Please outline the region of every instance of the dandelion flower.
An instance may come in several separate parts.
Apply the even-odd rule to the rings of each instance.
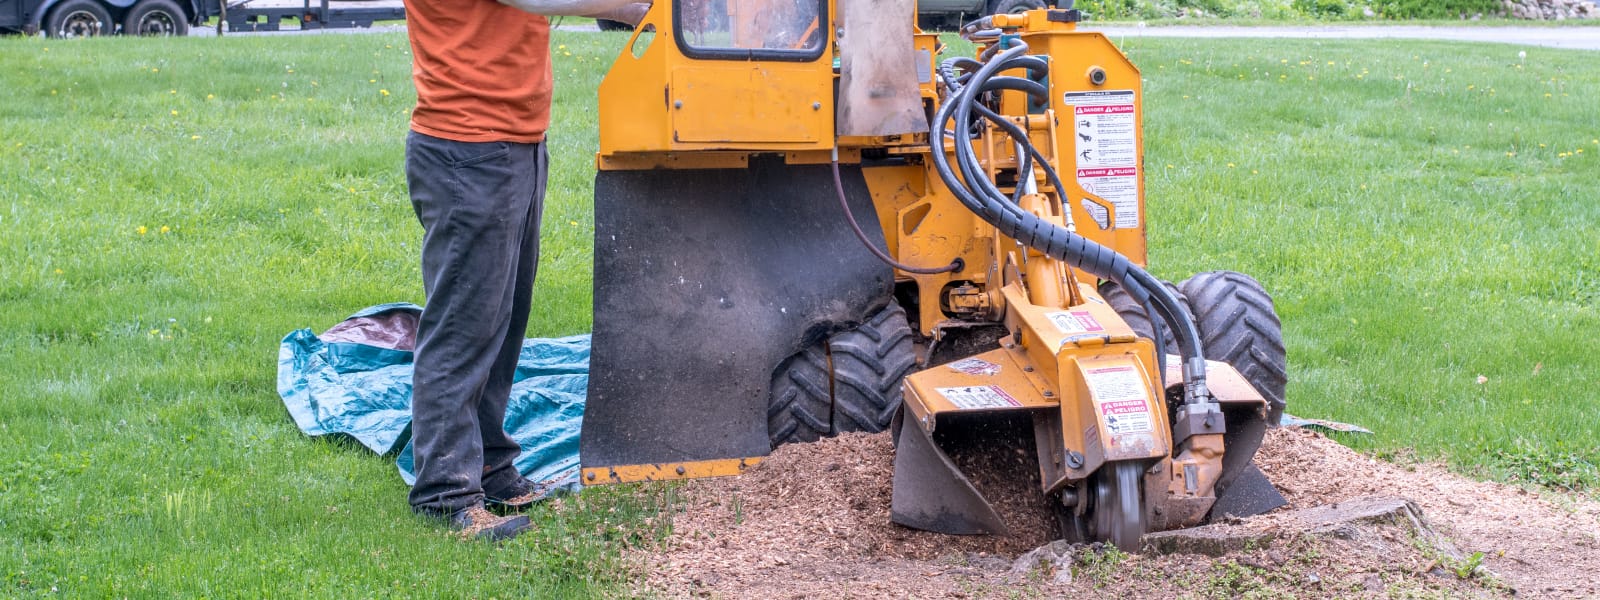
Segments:
[[[1516,152],[1512,151],[1509,151],[1504,154],[1508,157],[1514,157],[1516,156]]]
[[[380,89],[380,94],[384,96],[389,96],[390,92],[386,89]]]
[[[179,114],[177,110],[174,109],[170,111],[170,114],[173,116],[178,116],[178,114]]]
[[[200,140],[202,136],[196,135],[192,135],[190,139],[193,140]]]
[[[135,230],[138,235],[145,235],[148,231],[146,227],[141,225]]]
[[[160,229],[160,233],[165,234],[170,233],[171,229],[167,226],[163,225]]]
[[[65,272],[61,269],[58,268],[53,270],[54,274],[59,275],[61,275]]]
[[[1235,163],[1229,162],[1231,163],[1227,163],[1227,167],[1230,168],[1235,168]]]
[[[208,94],[206,97],[207,100],[211,100],[215,98],[216,97],[212,94]]]

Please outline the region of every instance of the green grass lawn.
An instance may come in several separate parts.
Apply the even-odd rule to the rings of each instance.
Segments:
[[[624,539],[653,532],[644,519],[658,503],[604,488],[533,511],[540,532],[500,547],[458,541],[410,514],[394,464],[351,443],[305,439],[288,419],[273,389],[277,342],[293,328],[326,328],[364,305],[422,298],[416,255],[421,232],[409,208],[400,161],[412,95],[404,34],[210,38],[206,39],[0,40],[0,479],[0,596],[61,591],[71,596],[570,597],[623,591],[628,568],[614,558]],[[1125,48],[1147,75],[1147,163],[1153,271],[1172,279],[1219,267],[1253,273],[1277,294],[1291,354],[1290,411],[1357,423],[1378,433],[1346,441],[1376,452],[1446,458],[1465,472],[1552,484],[1595,485],[1600,315],[1600,66],[1595,53],[1448,43],[1143,40]],[[551,336],[588,331],[595,86],[624,36],[560,31],[555,38],[557,97],[543,258],[530,335]]]

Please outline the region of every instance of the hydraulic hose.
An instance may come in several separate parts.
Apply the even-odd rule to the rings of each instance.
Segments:
[[[1024,131],[982,103],[984,93],[1000,90],[1016,90],[1048,103],[1049,94],[1042,85],[1021,85],[1017,81],[1035,82],[1015,77],[995,78],[997,73],[1018,69],[1047,70],[1049,65],[1040,58],[1026,55],[1029,46],[1019,40],[1008,38],[989,47],[980,62],[966,57],[944,61],[939,70],[947,93],[930,127],[933,164],[941,179],[963,205],[1004,234],[1045,255],[1121,285],[1135,302],[1148,306],[1172,329],[1183,358],[1186,404],[1212,403],[1206,383],[1205,361],[1197,327],[1181,308],[1181,301],[1156,278],[1123,255],[1022,209],[987,176],[970,140],[974,113],[1001,128],[1025,149],[1030,161],[1037,163],[1062,198],[1063,210],[1067,210],[1064,187],[1053,167],[1031,143]],[[964,137],[954,142],[954,166],[944,150],[946,140],[952,132]]]

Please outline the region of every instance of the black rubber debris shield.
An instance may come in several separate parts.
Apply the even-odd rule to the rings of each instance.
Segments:
[[[770,451],[767,412],[773,370],[788,356],[834,332],[858,324],[892,300],[893,272],[862,248],[840,210],[828,165],[785,165],[780,157],[752,159],[746,169],[600,171],[595,184],[594,324],[588,397],[581,438],[581,463],[584,468],[765,456]],[[843,166],[843,181],[853,211],[874,244],[884,241],[860,168]]]

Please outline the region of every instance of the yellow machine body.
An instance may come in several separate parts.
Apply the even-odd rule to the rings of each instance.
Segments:
[[[876,218],[877,240],[897,262],[933,268],[960,259],[958,271],[924,275],[899,269],[861,293],[867,298],[893,286],[919,341],[934,348],[956,333],[981,325],[1003,333],[994,349],[938,364],[923,355],[923,369],[906,377],[897,428],[896,519],[913,526],[959,533],[1001,533],[1005,526],[992,514],[945,520],[944,513],[980,512],[986,503],[946,455],[944,432],[992,417],[1023,415],[1032,422],[1040,493],[1061,495],[1069,513],[1095,509],[1090,483],[1111,464],[1138,465],[1146,521],[1161,529],[1196,524],[1210,509],[1225,450],[1221,435],[1192,435],[1175,445],[1167,386],[1181,386],[1181,374],[1101,298],[1096,279],[1007,238],[963,205],[934,172],[930,156],[953,148],[931,148],[927,132],[880,136],[837,136],[837,15],[833,3],[728,0],[721,15],[692,0],[656,3],[620,53],[599,89],[600,145],[597,161],[596,358],[583,440],[584,481],[591,484],[738,474],[766,453],[746,436],[724,443],[710,427],[677,434],[670,426],[694,427],[726,415],[688,390],[655,393],[649,381],[696,377],[681,372],[698,364],[736,365],[745,352],[718,354],[697,347],[729,341],[686,336],[680,345],[639,343],[631,326],[751,304],[717,295],[686,296],[672,308],[608,318],[607,312],[663,296],[677,300],[680,286],[708,285],[691,277],[662,276],[659,289],[619,289],[685,261],[706,260],[723,269],[772,249],[729,228],[755,226],[773,234],[793,223],[827,220],[823,212],[682,234],[697,238],[727,236],[734,256],[698,256],[680,246],[628,265],[629,275],[606,274],[607,259],[676,235],[679,230],[747,209],[770,191],[821,186],[824,200],[853,187],[858,219]],[[1053,189],[1038,166],[1019,174],[1018,146],[1003,130],[991,127],[971,141],[991,179],[1035,190],[1019,197],[1022,208],[1144,264],[1146,256],[1141,73],[1102,33],[1079,31],[1063,10],[992,16],[994,25],[1049,60],[1049,105],[1033,105],[1022,92],[1003,92],[998,111],[1027,134],[1060,174],[1064,189]],[[650,213],[673,196],[700,194],[682,188],[705,179],[724,181],[744,194],[651,232],[630,230],[632,219],[672,219],[690,207]],[[908,20],[902,41],[916,57],[917,95],[930,117],[942,100],[936,80],[936,36],[914,32]],[[1265,415],[1265,401],[1228,364],[1211,363],[1212,390],[1227,410]],[[731,429],[750,429],[760,416],[743,407],[766,403],[763,385],[702,392],[726,395]],[[841,262],[872,261],[855,243],[834,241],[800,252],[799,262],[829,261],[828,252],[856,252]],[[776,318],[791,314],[786,293],[752,297]],[[791,341],[799,347],[836,332],[808,321]],[[660,366],[634,367],[676,352],[707,354]],[[846,164],[847,178],[828,181],[823,164]],[[790,182],[749,173],[810,173]],[[902,457],[921,452],[923,463],[901,465]],[[679,323],[663,330],[680,333],[699,326]],[[627,213],[611,225],[602,212]],[[972,495],[951,505],[938,497]],[[774,36],[771,21],[786,21]]]

